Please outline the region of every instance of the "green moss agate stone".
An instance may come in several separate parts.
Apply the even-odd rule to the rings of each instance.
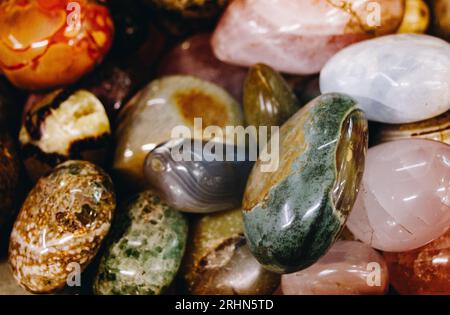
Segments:
[[[94,293],[104,295],[154,295],[161,294],[172,282],[179,268],[185,250],[188,230],[188,223],[182,214],[164,204],[154,192],[147,191],[140,194],[128,204],[117,220],[111,236],[112,238],[105,254],[102,258],[97,276],[94,285]]]
[[[264,126],[280,126],[300,109],[298,100],[288,84],[280,74],[269,66],[262,64],[256,64],[250,68],[244,86],[244,110],[246,123],[257,127]]]
[[[357,103],[351,98],[341,94],[325,94],[313,100],[286,122],[280,130],[279,158],[279,168],[273,173],[262,173],[259,160],[255,165],[246,188],[244,199],[244,219],[245,233],[251,250],[260,263],[270,270],[281,273],[289,273],[299,271],[311,265],[324,255],[339,236],[355,201],[363,173],[368,140],[368,125],[363,113],[357,109]]]

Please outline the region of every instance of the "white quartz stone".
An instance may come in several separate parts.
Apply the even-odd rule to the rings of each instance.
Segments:
[[[369,120],[390,123],[406,123],[424,120],[442,114],[450,109],[450,44],[440,39],[428,35],[398,34],[382,37],[355,44],[343,50],[337,54],[326,64],[321,73],[320,84],[322,93],[337,92],[348,94],[357,99]]]

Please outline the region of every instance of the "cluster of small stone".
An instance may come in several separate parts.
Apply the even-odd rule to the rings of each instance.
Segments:
[[[140,0],[124,5],[123,1],[77,1],[83,13],[74,23],[67,8],[70,1],[0,0],[0,294],[51,293],[89,293],[101,295],[157,295],[171,293],[243,295],[300,294],[450,294],[450,0],[376,0],[369,3],[383,8],[376,17],[366,1],[299,0]],[[248,133],[243,137],[235,135],[238,129]],[[187,159],[180,161],[174,151]]]

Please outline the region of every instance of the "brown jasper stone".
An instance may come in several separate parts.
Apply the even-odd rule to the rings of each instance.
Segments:
[[[279,285],[281,276],[265,270],[252,255],[247,245],[243,233],[242,215],[240,209],[237,209],[204,216],[193,224],[191,232],[191,240],[188,244],[182,271],[190,293],[197,295],[263,295],[272,294]]]
[[[108,232],[116,205],[112,182],[108,175],[102,170],[89,162],[81,161],[68,161],[56,167],[54,171],[46,177],[41,178],[26,199],[16,221],[10,238],[9,259],[15,279],[29,291],[37,293],[49,293],[64,287],[71,274],[78,270],[82,272],[96,254],[102,241]]]
[[[3,235],[3,229],[14,213],[14,199],[19,181],[19,165],[12,139],[8,134],[0,131],[0,235]]]
[[[376,144],[392,141],[411,138],[418,138],[434,140],[450,144],[450,111],[449,111],[441,115],[427,120],[414,123],[396,125],[384,124],[380,124],[377,129],[377,133],[375,134]]]
[[[405,12],[402,23],[396,33],[424,33],[427,31],[430,21],[430,11],[427,4],[424,0],[406,0]]]
[[[416,250],[400,253],[389,253],[385,252],[383,255],[387,262],[390,275],[391,284],[399,294],[450,294],[450,229],[446,234],[425,246]]]
[[[217,126],[221,128],[225,126],[236,126],[243,125],[243,115],[239,104],[224,90],[216,85],[192,76],[177,75],[164,77],[149,84],[136,95],[131,100],[124,108],[119,117],[118,127],[116,133],[116,140],[117,144],[114,161],[114,171],[126,185],[140,188],[145,186],[143,170],[144,161],[147,154],[161,144],[171,139],[173,128],[180,126],[186,126],[191,133],[191,137],[203,137],[201,127],[195,128],[194,119],[202,118],[202,126],[203,130],[209,126]],[[227,130],[222,129],[225,136]]]
[[[78,159],[85,160],[102,165],[105,159],[106,150],[111,131],[108,117],[102,103],[92,94],[84,90],[73,91],[69,90],[58,90],[41,97],[33,96],[28,103],[19,137],[22,147],[24,163],[30,178],[34,181],[46,174],[56,165],[70,159]]]

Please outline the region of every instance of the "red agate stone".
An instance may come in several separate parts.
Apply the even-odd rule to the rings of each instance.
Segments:
[[[419,249],[402,253],[384,253],[385,260],[388,265],[392,287],[393,286],[399,294],[450,294],[450,230],[447,233],[431,243]]]
[[[86,73],[93,69],[96,64],[100,62],[111,46],[114,30],[113,23],[108,9],[92,0],[80,0],[75,2],[68,0],[7,0],[0,3],[0,69],[13,84],[21,88],[33,90],[49,89],[73,83]]]

